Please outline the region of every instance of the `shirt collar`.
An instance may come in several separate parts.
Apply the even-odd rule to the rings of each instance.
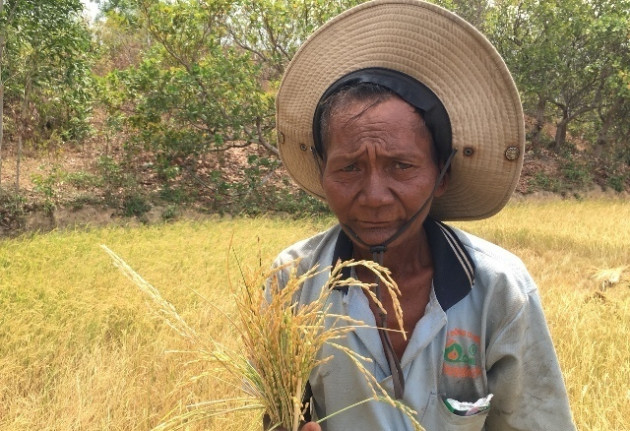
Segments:
[[[423,224],[432,254],[434,265],[434,271],[433,286],[437,300],[444,311],[450,308],[466,296],[473,287],[475,271],[474,263],[452,228],[434,219],[427,218]],[[338,260],[346,261],[352,259],[353,243],[344,231],[340,230],[335,247],[332,262],[333,266]],[[350,268],[344,268],[343,274],[345,278],[350,277]]]

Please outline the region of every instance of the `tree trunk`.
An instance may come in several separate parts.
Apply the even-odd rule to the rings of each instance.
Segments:
[[[566,106],[557,104],[562,113],[562,117],[560,121],[556,124],[556,132],[554,142],[552,149],[554,152],[559,153],[561,149],[565,146],[568,124],[571,119],[569,115],[569,108]]]
[[[20,192],[19,191],[20,175],[20,170],[22,154],[23,142],[23,138],[24,132],[26,128],[26,118],[29,105],[28,100],[30,96],[31,80],[27,76],[25,85],[21,111],[20,116],[20,125],[19,129],[17,153],[16,162],[16,184],[15,182],[16,193]]]
[[[609,133],[610,129],[614,124],[617,118],[617,114],[623,100],[621,97],[617,97],[611,107],[602,114],[600,111],[600,119],[602,123],[601,127],[598,132],[596,143],[595,142],[594,154],[596,158],[601,158],[603,153],[610,153],[610,144]]]
[[[1,191],[2,167],[2,155],[3,133],[3,121],[4,95],[4,83],[2,80],[2,67],[4,48],[4,35],[0,34],[0,189]],[[3,5],[3,0],[0,0],[0,14],[2,13]]]
[[[16,166],[15,189],[16,194],[19,193],[20,173],[21,164],[22,142],[23,137],[22,136],[23,132],[21,130],[18,135]]]
[[[553,149],[556,153],[559,153],[561,149],[565,146],[567,130],[568,126],[569,119],[565,117],[564,116],[560,122],[557,125],[554,144]]]
[[[606,151],[609,146],[608,132],[612,124],[612,116],[606,116],[603,120],[602,126],[598,132],[598,134],[594,149],[594,156],[598,159],[600,159],[603,153],[607,153],[609,151]]]
[[[3,118],[4,112],[3,114],[4,100],[4,85],[0,78],[0,189],[1,191],[2,167],[2,155],[3,133]],[[0,49],[0,63],[2,62],[1,47]],[[2,71],[1,63],[0,66],[0,76]]]
[[[534,130],[532,131],[531,140],[532,149],[537,155],[540,151],[541,145],[541,136],[545,121],[544,117],[545,109],[547,101],[543,96],[539,95],[538,98],[538,102],[536,108],[536,122],[534,126]]]

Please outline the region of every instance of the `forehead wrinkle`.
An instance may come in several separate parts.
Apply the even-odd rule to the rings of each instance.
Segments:
[[[337,143],[332,147],[338,149],[338,144],[344,144],[344,153],[357,155],[367,150],[367,147],[372,146],[386,152],[392,149],[398,141],[392,132],[382,125],[389,125],[389,123],[382,121],[378,122],[371,122],[364,125],[358,130],[354,130],[344,127],[342,123],[336,126],[340,128],[334,135],[331,135],[331,143]]]
[[[362,152],[359,147],[364,147],[364,145],[373,146],[380,152],[391,153],[402,154],[397,148],[399,133],[405,130],[411,130],[417,133],[416,137],[426,137],[432,142],[431,136],[420,113],[405,101],[405,106],[413,116],[399,115],[388,115],[386,119],[373,113],[373,109],[397,97],[392,96],[385,99],[369,100],[365,101],[355,100],[347,101],[336,106],[330,116],[329,137],[331,145],[336,141],[336,145],[343,144],[347,153]],[[435,151],[431,143],[431,152]],[[364,152],[368,148],[363,148]]]
[[[391,146],[394,137],[390,131],[379,127],[379,123],[370,123],[367,127],[358,133],[354,134],[352,141],[360,144],[374,145],[386,150]]]

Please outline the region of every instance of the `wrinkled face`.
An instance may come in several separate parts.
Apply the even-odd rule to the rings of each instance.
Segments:
[[[368,102],[350,102],[332,114],[325,140],[326,153],[321,180],[328,204],[341,223],[347,225],[366,243],[372,245],[381,244],[392,236],[431,196],[439,171],[432,153],[433,146],[430,134],[421,117],[411,106],[398,97],[391,97],[375,105]],[[430,208],[427,204],[424,213],[391,246],[400,245],[415,239]],[[446,186],[440,184],[434,196],[442,195]]]

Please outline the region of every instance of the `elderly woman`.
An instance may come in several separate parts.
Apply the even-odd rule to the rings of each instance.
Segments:
[[[494,245],[442,223],[446,220],[470,220],[492,216],[504,206],[514,189],[521,170],[524,145],[523,115],[517,90],[504,63],[489,42],[469,24],[437,6],[413,0],[375,0],[349,10],[322,27],[302,47],[288,67],[277,98],[279,148],[285,166],[302,189],[325,200],[339,221],[336,227],[285,249],[275,261],[279,265],[300,257],[300,270],[333,264],[341,259],[374,259],[390,269],[400,288],[406,338],[399,332],[389,331],[385,316],[394,314],[391,299],[383,295],[384,315],[360,288],[350,287],[330,294],[331,312],[366,322],[372,328],[359,328],[339,343],[372,360],[369,370],[384,389],[417,412],[417,419],[428,431],[453,430],[574,430],[566,393],[535,285],[519,258]],[[313,419],[323,418],[372,396],[370,386],[351,360],[329,345],[319,354],[334,357],[311,373],[308,392]],[[355,406],[320,423],[323,430],[412,430],[409,420],[392,406],[375,401]],[[304,304],[316,299],[324,281],[321,275],[306,282],[297,301]],[[374,277],[360,269],[348,275],[370,283]],[[319,430],[319,424],[306,423],[303,430]]]

